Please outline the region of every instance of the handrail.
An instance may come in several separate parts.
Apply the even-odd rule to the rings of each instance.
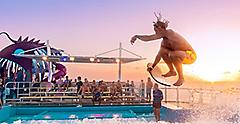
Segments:
[[[164,98],[164,102],[170,102],[174,101],[178,104],[176,105],[179,106],[179,103],[184,102],[192,103],[205,102],[204,100],[209,99],[213,99],[218,95],[224,93],[235,94],[240,96],[240,88],[236,88],[227,90],[222,90],[207,88],[209,89],[197,88],[184,88],[164,87],[159,88],[163,91]],[[33,87],[33,84],[38,83],[42,83],[40,82],[34,82],[36,83],[30,82],[9,82],[5,84],[5,88],[10,89],[10,90],[13,89],[16,91],[17,91],[16,99],[18,99],[25,94],[29,96],[33,95],[32,94],[31,92],[37,92],[32,90],[35,89],[41,89],[44,87]],[[130,88],[134,89],[136,96],[141,96],[140,93],[142,92],[139,92],[141,89],[135,85],[135,87],[122,87],[122,89],[126,89],[127,88],[132,89]],[[23,89],[24,93],[19,92]],[[130,92],[130,91],[131,90],[127,91]]]
[[[16,89],[17,90],[16,99],[19,99],[19,96],[22,95],[24,94],[20,94],[19,90],[28,90],[28,94],[30,97],[30,91],[31,85],[29,85],[33,83],[31,82],[8,82],[5,84],[5,88],[7,88],[11,90],[12,89]],[[13,87],[8,87],[11,83]],[[21,86],[20,88],[20,84],[23,84],[22,88]],[[24,87],[27,86],[24,84],[28,84],[28,87]],[[17,87],[16,85],[17,83]],[[15,84],[15,88],[14,86]],[[11,94],[11,91],[10,92]]]

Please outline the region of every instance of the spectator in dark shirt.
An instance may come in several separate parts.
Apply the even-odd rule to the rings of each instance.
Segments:
[[[79,75],[77,78],[77,84],[76,82],[77,89],[77,93],[81,95],[81,92],[83,91],[80,90],[83,84],[82,80],[81,82],[81,77]]]
[[[153,107],[155,118],[157,122],[160,121],[160,114],[161,102],[163,98],[163,94],[162,91],[158,88],[158,84],[156,84],[154,85],[153,96]]]

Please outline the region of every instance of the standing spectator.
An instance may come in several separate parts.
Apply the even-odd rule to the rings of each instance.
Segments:
[[[79,101],[81,105],[82,103],[81,102],[82,94],[82,90],[83,82],[81,81],[81,77],[79,76],[78,75],[76,84],[77,88],[77,94],[75,94],[79,97]]]
[[[126,91],[125,95],[130,95],[130,89],[129,86],[130,88],[130,84],[129,80],[127,80],[125,90]]]
[[[143,98],[145,97],[145,84],[143,80],[141,80],[140,89],[140,97]]]
[[[153,86],[153,82],[152,82],[150,77],[148,77],[146,87],[146,98],[149,103],[151,100],[151,91]]]
[[[134,92],[134,81],[131,81],[130,88],[130,93],[132,96],[135,95]]]
[[[118,80],[116,85],[117,87],[117,92],[120,93],[118,94],[122,96],[122,86],[120,80]]]
[[[157,122],[160,121],[160,114],[161,102],[163,99],[163,95],[162,91],[158,88],[158,84],[156,84],[154,85],[153,96],[153,107],[155,118]]]
[[[80,90],[83,84],[82,80],[81,82],[81,77],[79,75],[77,78],[77,84],[76,82],[77,90],[77,94],[81,95],[81,92],[83,91]]]

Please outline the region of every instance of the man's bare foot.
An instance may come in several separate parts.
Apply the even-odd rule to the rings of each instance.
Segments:
[[[176,76],[178,74],[174,71],[169,71],[168,73],[161,75],[164,77]]]
[[[177,82],[172,85],[177,86],[181,86],[183,84],[184,80],[183,78],[179,78]]]

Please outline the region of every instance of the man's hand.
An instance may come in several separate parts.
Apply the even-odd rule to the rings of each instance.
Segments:
[[[130,41],[133,46],[134,43],[137,39],[136,35],[134,35],[131,39]]]
[[[150,65],[147,69],[148,72],[151,72],[153,69],[152,65],[151,67]]]

